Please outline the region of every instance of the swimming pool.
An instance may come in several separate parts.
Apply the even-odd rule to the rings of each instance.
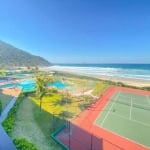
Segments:
[[[31,79],[30,79],[17,83],[8,84],[1,86],[0,85],[1,90],[3,88],[9,88],[20,87],[21,88],[23,92],[31,91],[35,91],[36,89],[36,84],[35,80]],[[63,83],[59,81],[54,81],[56,82],[46,84],[49,86],[55,87],[59,90],[63,90],[64,89],[68,86],[66,83]]]
[[[28,77],[33,75],[31,74],[17,74],[13,77],[19,78],[23,78]]]
[[[30,91],[35,91],[36,89],[36,85],[35,80],[31,79],[30,80],[26,80],[17,84],[19,85],[17,86],[21,87],[23,92]]]
[[[30,80],[26,80],[21,82],[9,84],[4,85],[0,86],[1,90],[3,88],[9,88],[20,87],[21,88],[23,92],[30,91],[34,91],[36,89],[36,85],[34,80],[32,79],[28,79]]]
[[[57,89],[62,90],[66,88],[68,86],[67,83],[65,83],[58,81],[54,81],[56,82],[48,83],[48,86],[56,87]]]

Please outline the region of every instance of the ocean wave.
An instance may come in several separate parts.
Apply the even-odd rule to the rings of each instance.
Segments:
[[[88,67],[72,66],[62,66],[57,65],[49,67],[49,69],[57,71],[63,71],[70,72],[78,74],[96,76],[100,76],[117,77],[125,78],[130,79],[128,78],[133,79],[146,80],[150,80],[150,70],[133,69],[121,68],[113,68],[105,67],[107,68],[101,67]]]
[[[80,67],[76,66],[78,67],[63,66],[53,66],[49,68],[51,69],[64,70],[64,69],[69,70],[67,69],[71,70],[76,71],[74,70],[81,71],[93,71],[91,72],[99,71],[103,72],[103,71],[107,72],[105,71],[109,72],[114,71],[112,72],[120,70],[117,68],[111,68],[97,67]]]

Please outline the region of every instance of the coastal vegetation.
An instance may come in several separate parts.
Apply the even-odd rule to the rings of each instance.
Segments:
[[[24,94],[20,94],[16,101],[14,105],[9,112],[7,117],[2,124],[6,132],[11,136],[16,122],[16,117],[18,109],[20,104],[24,98],[25,95]],[[22,138],[19,138],[13,139],[14,144],[15,144],[17,149],[20,150],[24,150],[28,149],[33,150],[38,150],[35,145],[30,142],[26,139],[21,137]]]
[[[42,104],[42,100],[45,95],[49,92],[49,89],[47,85],[48,83],[53,81],[53,80],[52,76],[48,76],[41,74],[43,75],[38,75],[34,76],[36,77],[36,88],[37,86],[36,94],[39,99],[40,103],[40,112],[41,110]]]
[[[50,134],[54,131],[53,120],[53,114],[49,113],[48,112],[44,110],[44,105],[40,113],[39,109],[39,105],[36,104],[30,97],[24,97],[20,104],[16,115],[16,119],[15,124],[13,130],[11,134],[12,139],[24,138],[33,143],[38,149],[39,150],[50,150],[48,149],[55,150],[61,150],[61,148],[51,139]],[[34,96],[36,97],[37,96],[33,94],[33,96]],[[37,100],[38,102],[40,101],[38,100]],[[59,120],[59,119],[60,118],[56,119]]]
[[[35,145],[31,143],[24,138],[20,138],[18,139],[14,139],[13,141],[16,146],[17,150],[38,150]]]
[[[106,90],[109,85],[110,84],[108,84],[104,82],[99,81],[99,82],[96,83],[96,85],[93,90],[92,94],[98,96],[99,96]]]
[[[20,94],[16,101],[16,102],[9,112],[7,117],[2,124],[6,132],[10,135],[13,129],[15,123],[17,110],[21,101],[23,98],[23,94]]]

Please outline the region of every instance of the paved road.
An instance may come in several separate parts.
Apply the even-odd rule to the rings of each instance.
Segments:
[[[16,97],[14,97],[6,107],[3,111],[0,117],[0,150],[17,150],[13,143],[11,139],[7,134],[1,125],[1,124],[5,119],[7,116],[9,111],[13,106],[16,100]]]

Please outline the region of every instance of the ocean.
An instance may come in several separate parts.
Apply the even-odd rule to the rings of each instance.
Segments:
[[[53,70],[62,71],[70,72],[83,75],[94,76],[106,76],[112,78],[110,77],[123,78],[128,79],[145,80],[150,81],[150,64],[58,64],[51,67],[49,67]]]

